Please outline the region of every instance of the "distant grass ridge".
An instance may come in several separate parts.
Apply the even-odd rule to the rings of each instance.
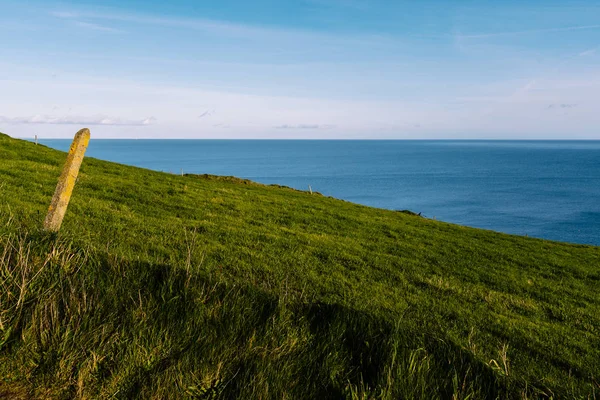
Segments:
[[[86,158],[60,235],[49,235],[39,230],[65,157],[64,153],[0,135],[0,378],[0,397],[27,398],[321,398],[376,399],[600,398],[600,248],[512,236],[429,220],[409,213],[379,210],[287,188],[271,187],[231,177],[177,176]]]

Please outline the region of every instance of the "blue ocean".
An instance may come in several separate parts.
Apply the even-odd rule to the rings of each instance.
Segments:
[[[508,233],[574,243],[600,245],[600,141],[323,141],[259,140],[91,140],[87,156],[165,172],[225,175],[241,177],[267,184],[280,184],[303,190],[313,189],[326,195],[370,206],[395,210],[410,210],[428,217],[453,223]],[[67,151],[71,140],[41,140],[44,145]]]

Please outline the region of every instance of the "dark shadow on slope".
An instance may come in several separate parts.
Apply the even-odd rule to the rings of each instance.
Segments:
[[[27,262],[17,262],[18,245],[11,246],[13,254],[7,273],[30,279],[27,299],[17,307],[1,306],[2,313],[18,309],[18,315],[7,319],[13,323],[9,346],[0,349],[0,357],[14,368],[16,377],[27,377],[32,389],[43,388],[59,398],[102,397],[115,392],[122,398],[175,397],[202,397],[208,393],[219,398],[345,398],[356,388],[368,388],[374,396],[387,390],[388,398],[451,398],[461,387],[486,398],[515,398],[518,389],[499,377],[487,366],[448,339],[423,317],[424,326],[419,332],[403,327],[401,319],[394,324],[379,317],[336,304],[304,303],[262,291],[252,286],[224,282],[199,272],[189,274],[184,268],[128,260],[104,254],[91,254],[58,237],[48,236],[45,240],[21,238],[21,244],[32,244]],[[416,381],[424,385],[420,393],[405,394]],[[53,252],[57,256],[41,270],[39,262]],[[20,281],[8,279],[8,284],[18,286]],[[414,363],[414,354],[424,355]]]

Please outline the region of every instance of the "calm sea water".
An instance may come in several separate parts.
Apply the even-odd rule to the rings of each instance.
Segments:
[[[600,141],[289,141],[197,140],[91,140],[87,156],[166,172],[229,175],[241,177],[268,184],[276,183],[304,190],[310,185],[314,191],[365,205],[396,210],[407,209],[444,221],[509,233],[576,243],[600,245]],[[57,149],[68,150],[70,140],[46,140],[41,142]]]

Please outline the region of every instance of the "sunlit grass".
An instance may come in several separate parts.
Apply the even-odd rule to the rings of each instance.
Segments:
[[[0,395],[64,398],[347,398],[351,399],[444,398],[595,398],[600,392],[600,249],[500,234],[433,221],[405,213],[374,209],[286,188],[265,186],[234,178],[169,175],[86,158],[60,235],[48,235],[40,230],[65,153],[0,136],[0,374]]]

